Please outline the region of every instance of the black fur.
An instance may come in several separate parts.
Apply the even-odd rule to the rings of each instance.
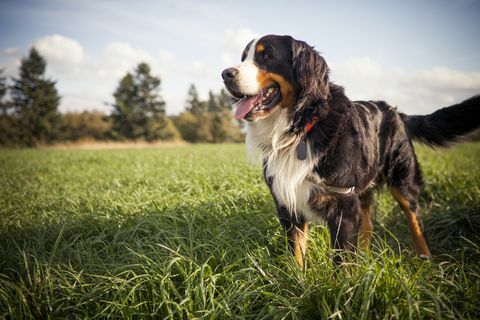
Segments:
[[[324,59],[309,45],[288,36],[269,36],[259,39],[264,45],[274,47],[273,54],[268,65],[256,58],[257,65],[267,71],[279,73],[283,78],[290,79],[296,90],[295,104],[289,112],[290,120],[289,135],[304,135],[305,127],[314,117],[318,120],[313,128],[304,138],[310,146],[316,160],[316,165],[312,173],[323,179],[328,185],[342,187],[356,187],[352,194],[339,194],[328,190],[319,185],[313,188],[309,202],[311,209],[326,221],[331,234],[332,248],[354,251],[362,217],[361,208],[368,208],[372,203],[372,185],[386,183],[389,188],[395,192],[401,205],[416,214],[418,210],[418,199],[423,183],[421,172],[412,143],[412,139],[421,141],[433,146],[444,146],[480,126],[480,96],[476,96],[456,105],[441,109],[429,115],[421,116],[408,116],[400,113],[394,108],[382,101],[351,101],[345,94],[343,88],[330,82],[328,76],[328,67]],[[305,219],[301,212],[293,213],[286,210],[272,191],[281,225],[289,232],[292,227],[301,225]],[[274,177],[265,176],[267,183],[271,190]],[[269,66],[276,66],[274,70]]]
[[[480,96],[475,96],[458,104],[438,110],[429,115],[419,116],[409,116],[402,114],[402,118],[406,124],[408,133],[411,139],[417,140],[432,146],[446,146],[450,143],[455,141],[457,138],[462,136],[477,128],[480,117]]]

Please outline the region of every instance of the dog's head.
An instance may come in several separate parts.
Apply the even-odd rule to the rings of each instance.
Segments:
[[[227,89],[236,101],[236,118],[252,121],[266,118],[282,107],[288,109],[292,115],[312,104],[326,100],[329,94],[328,67],[324,59],[310,46],[304,42],[296,40],[289,36],[268,35],[261,38],[252,40],[245,48],[239,65],[222,71],[222,76]]]

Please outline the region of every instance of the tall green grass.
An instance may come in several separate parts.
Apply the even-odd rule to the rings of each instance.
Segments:
[[[211,145],[158,149],[126,150],[0,150],[0,318],[117,318],[232,319],[416,319],[421,318],[452,319],[480,317],[480,143],[466,143],[447,150],[433,150],[417,147],[427,184],[421,200],[426,231],[434,257],[430,262],[418,260],[410,249],[410,235],[402,212],[386,192],[378,193],[375,215],[376,233],[371,251],[357,254],[349,263],[339,268],[332,267],[328,233],[323,225],[313,226],[310,237],[306,271],[297,268],[287,249],[286,240],[277,221],[272,200],[262,178],[260,168],[247,164],[243,145]]]

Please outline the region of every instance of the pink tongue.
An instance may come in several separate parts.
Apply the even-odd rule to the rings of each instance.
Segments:
[[[253,96],[255,97],[250,97],[237,103],[236,112],[235,111],[235,116],[237,120],[241,120],[251,111],[254,106],[254,102],[256,101],[257,97],[258,96]]]

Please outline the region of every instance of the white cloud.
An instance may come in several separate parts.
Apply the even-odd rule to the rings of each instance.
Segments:
[[[57,81],[57,87],[62,98],[60,107],[61,111],[93,109],[109,112],[110,108],[106,102],[113,102],[112,95],[119,81],[126,73],[133,70],[141,61],[149,64],[154,75],[159,75],[162,81],[161,86],[162,94],[167,102],[167,113],[178,113],[182,111],[187,90],[190,83],[195,83],[198,87],[201,97],[204,99],[213,82],[217,82],[218,75],[214,75],[213,68],[201,60],[181,61],[174,52],[160,48],[156,55],[152,55],[147,51],[133,46],[126,42],[112,42],[107,44],[98,56],[89,56],[81,45],[75,40],[59,35],[49,35],[41,38],[34,42],[34,45],[47,62],[47,75]],[[7,68],[7,75],[16,75],[19,61],[5,58],[0,61],[0,69],[4,64]]]
[[[221,60],[215,63],[204,60],[186,60],[176,53],[160,47],[154,54],[125,42],[114,42],[106,44],[101,53],[95,56],[88,55],[85,49],[75,40],[59,35],[46,36],[34,42],[37,48],[47,61],[48,76],[56,80],[59,91],[62,96],[61,111],[73,110],[96,109],[108,112],[110,108],[103,103],[113,101],[112,95],[121,77],[128,71],[132,71],[139,62],[146,62],[150,64],[153,74],[160,75],[162,94],[166,101],[168,114],[182,111],[189,83],[195,83],[202,98],[207,98],[208,89],[218,90],[221,86],[220,73],[223,68],[239,62],[241,53],[248,42],[257,36],[253,31],[243,28],[225,31],[223,43],[218,41]],[[445,67],[440,67],[418,70],[407,70],[399,68],[386,68],[372,58],[366,57],[351,57],[345,61],[331,65],[331,79],[346,88],[347,95],[352,99],[385,100],[392,105],[398,106],[401,111],[411,114],[427,113],[439,108],[462,100],[480,92],[480,72],[476,71],[465,72]],[[0,56],[0,69],[5,68],[5,75],[15,76],[20,62],[19,48],[8,48],[3,50]]]
[[[72,71],[77,72],[84,62],[84,51],[81,45],[75,40],[56,34],[41,38],[34,42],[34,46],[39,52],[49,63],[49,67],[60,73],[68,73]]]
[[[385,68],[369,57],[353,57],[342,63],[331,65],[331,79],[336,83],[345,87],[346,92],[350,99],[357,100],[384,100],[390,104],[398,107],[400,111],[411,114],[420,114],[429,113],[436,109],[461,101],[473,95],[480,93],[480,72],[464,72],[443,67],[436,67],[429,69],[407,71],[402,69]]]
[[[223,51],[221,55],[221,61],[225,66],[229,66],[240,62],[241,55],[244,49],[249,42],[259,35],[247,28],[240,28],[234,30],[230,29],[226,30],[224,40],[224,47]]]
[[[196,60],[189,64],[187,72],[193,77],[199,78],[202,77],[208,76],[209,72],[209,71],[206,64],[204,62]]]
[[[144,50],[132,46],[126,42],[113,42],[107,44],[100,55],[96,57],[88,57],[83,48],[76,40],[59,35],[50,35],[37,40],[34,45],[47,62],[47,73],[57,81],[58,88],[62,98],[60,109],[64,111],[91,109],[103,110],[107,112],[111,109],[104,103],[112,100],[112,94],[120,78],[124,76],[128,71],[132,71],[139,62],[149,62],[153,72],[158,71],[157,60]]]
[[[135,48],[126,42],[114,42],[107,44],[100,56],[95,58],[87,58],[81,45],[75,40],[59,35],[53,35],[44,37],[36,41],[34,45],[40,53],[48,62],[48,66],[56,76],[78,77],[81,79],[82,77],[108,79],[117,78],[122,76],[140,62],[146,62],[150,64],[155,64],[155,59],[147,52],[141,49]]]
[[[104,50],[103,54],[97,59],[93,61],[89,67],[93,67],[95,70],[86,70],[89,72],[96,70],[96,74],[102,78],[113,78],[117,79],[122,76],[128,71],[134,68],[138,63],[143,62],[149,63],[151,65],[155,64],[155,59],[147,52],[141,49],[133,48],[129,43],[123,42],[115,42],[107,45]]]
[[[429,70],[421,70],[415,74],[415,78],[420,81],[433,88],[441,89],[468,90],[480,90],[480,72],[461,72],[456,70],[452,70],[444,67],[436,67]]]
[[[21,60],[20,57],[14,56],[9,56],[6,59],[2,57],[0,57],[0,71],[2,71],[2,76],[8,77],[7,78],[7,79],[11,77],[17,77],[17,71],[21,64]]]
[[[165,61],[174,61],[175,57],[175,54],[172,52],[167,50],[161,49],[158,51],[158,55],[160,59],[160,60]]]

